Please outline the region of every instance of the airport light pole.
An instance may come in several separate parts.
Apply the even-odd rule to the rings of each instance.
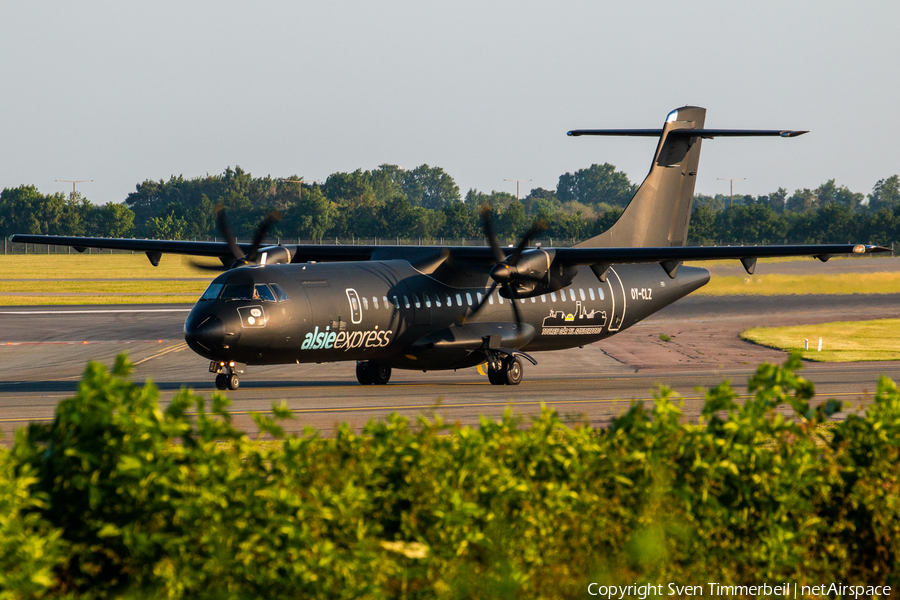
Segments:
[[[56,180],[57,182],[72,183],[73,188],[72,193],[72,197],[74,198],[76,191],[76,184],[78,183],[91,182],[94,180]]]
[[[529,179],[504,179],[504,181],[512,182],[516,182],[516,187],[517,191],[516,196],[517,201],[519,201],[519,186],[520,182],[529,182],[533,180]]]
[[[280,182],[289,183],[295,183],[300,184],[298,188],[298,202],[302,200],[302,184],[307,183],[302,176],[301,178],[297,179],[279,179]],[[314,183],[316,182],[311,182]]]
[[[719,180],[726,180],[730,182],[730,203],[729,208],[733,207],[733,182],[736,180],[744,180],[747,178],[716,178]]]

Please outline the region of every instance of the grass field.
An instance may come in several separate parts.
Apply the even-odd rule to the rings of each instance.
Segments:
[[[196,268],[184,257],[176,255],[163,256],[159,267],[153,267],[144,254],[123,254],[101,255],[74,254],[70,255],[51,254],[47,255],[12,255],[0,256],[0,305],[136,304],[153,303],[182,303],[195,301],[217,273]],[[219,263],[206,259],[205,264]]]
[[[793,275],[779,274],[744,276],[712,276],[709,283],[693,294],[698,295],[771,295],[796,294],[851,294],[856,293],[877,294],[900,293],[900,272],[876,272],[874,273],[845,273],[829,275]]]
[[[801,351],[804,359],[821,362],[848,362],[900,360],[900,319],[881,319],[877,320],[850,322],[835,322],[822,324],[767,328],[755,328],[744,331],[740,336],[744,339],[765,346],[788,351]],[[819,337],[823,338],[823,351],[817,351]],[[804,352],[804,342],[808,338],[810,350]]]

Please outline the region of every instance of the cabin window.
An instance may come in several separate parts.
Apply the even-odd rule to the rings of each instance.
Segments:
[[[542,295],[540,296],[542,303],[546,303],[546,295]]]
[[[414,294],[414,304],[417,310],[421,308],[421,305],[420,300],[418,296]]]
[[[200,300],[204,300],[211,301],[216,299],[223,288],[223,284],[215,283],[211,283],[201,297]]]
[[[390,310],[390,304],[389,300],[387,296],[384,296],[383,299],[383,303],[386,309]]]
[[[473,302],[472,298],[471,293],[466,293],[466,297],[467,303],[469,306],[472,306]]]
[[[453,305],[453,301],[451,296],[449,294],[447,297],[447,301],[446,303],[448,307],[452,307]]]
[[[428,294],[426,292],[424,295],[424,301],[425,305],[427,308],[431,308],[431,300]]]
[[[367,298],[363,296],[361,299],[363,306],[364,310],[368,310],[369,308],[368,302]]]
[[[497,296],[500,306],[501,305],[504,303],[504,298],[501,296],[499,292],[498,291]]]
[[[604,300],[604,292],[602,288],[598,288],[598,292],[599,298],[601,301]]]
[[[494,304],[494,297],[492,293],[488,298],[489,304],[492,305]]]
[[[410,306],[410,302],[408,296],[404,295],[403,297],[405,308],[409,309],[411,305]]]
[[[550,296],[552,301],[555,302],[557,301],[557,298],[555,292],[551,292]]]
[[[536,297],[532,296],[531,298],[531,302],[534,303],[536,303]]]
[[[585,293],[583,289],[581,288],[579,288],[579,294],[582,301],[585,301],[586,299]]]
[[[379,304],[378,299],[377,297],[373,297],[373,305],[376,310],[379,309]]]
[[[442,305],[439,294],[436,294],[434,301],[436,307],[441,307]]]
[[[595,296],[593,288],[589,288],[589,294],[590,298],[592,301],[595,300]]]
[[[270,286],[274,292],[279,302],[288,300],[289,297],[279,284],[273,283],[268,286]]]
[[[397,296],[393,296],[393,303],[396,310],[399,310],[400,308],[400,304],[399,300]]]
[[[460,294],[456,294],[457,304],[458,306],[462,307],[463,305],[463,303],[462,298]]]
[[[476,298],[479,305],[481,304],[483,299],[483,295],[481,293],[477,293],[476,291]]]
[[[569,290],[569,294],[572,301],[575,301],[576,299],[574,290],[571,287]]]

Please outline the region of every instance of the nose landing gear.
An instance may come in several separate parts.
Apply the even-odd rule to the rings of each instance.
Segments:
[[[244,373],[245,369],[245,364],[232,361],[226,362],[218,361],[211,361],[209,371],[216,374],[215,384],[217,389],[222,390],[228,389],[233,391],[238,389],[241,384],[237,373]]]

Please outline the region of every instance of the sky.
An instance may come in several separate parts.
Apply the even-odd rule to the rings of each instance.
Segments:
[[[424,163],[445,169],[465,193],[470,188],[516,192],[511,179],[523,179],[522,196],[533,187],[554,189],[561,174],[608,161],[638,183],[648,171],[656,143],[652,138],[570,138],[564,134],[574,128],[660,128],[668,111],[689,103],[707,108],[706,127],[810,130],[799,138],[728,139],[704,140],[696,191],[703,194],[728,193],[728,178],[745,178],[734,183],[735,194],[764,194],[778,189],[814,188],[832,178],[854,191],[868,193],[878,180],[900,172],[900,72],[900,3],[893,1],[662,1],[579,2],[460,0],[454,1],[208,2],[0,1],[0,189],[33,183],[43,193],[72,190],[56,180],[93,180],[77,188],[94,203],[122,202],[140,181],[218,174],[236,164],[253,174],[323,180],[331,173],[395,164],[410,169]]]

